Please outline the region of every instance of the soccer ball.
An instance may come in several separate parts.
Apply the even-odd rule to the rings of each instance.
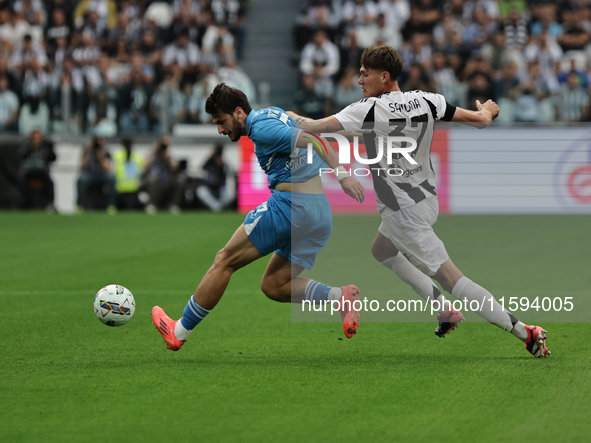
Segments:
[[[120,285],[111,284],[102,288],[94,297],[93,306],[96,317],[103,323],[109,326],[120,326],[125,324],[133,317],[135,310],[135,301],[131,292],[126,288]]]

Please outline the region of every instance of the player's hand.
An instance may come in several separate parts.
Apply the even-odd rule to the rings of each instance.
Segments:
[[[344,177],[340,182],[341,186],[345,193],[356,200],[360,203],[364,203],[363,202],[365,198],[365,194],[363,186],[355,179],[351,177]]]
[[[500,111],[500,109],[497,104],[493,101],[489,99],[483,104],[478,100],[476,100],[476,106],[478,111],[485,110],[491,113],[491,116],[493,120],[497,117]]]

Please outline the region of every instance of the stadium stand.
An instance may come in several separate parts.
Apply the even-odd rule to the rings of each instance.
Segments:
[[[242,54],[246,35],[244,20],[247,8],[247,0],[175,0],[167,3],[144,0],[62,0],[42,1],[9,0],[0,2],[0,77],[7,86],[0,92],[0,132],[16,132],[26,136],[36,127],[47,133],[112,136],[123,133],[170,133],[175,123],[195,123],[208,122],[201,111],[203,98],[218,81],[218,71],[225,81],[242,83],[250,81],[236,63]],[[214,78],[204,83],[203,77]]]
[[[547,122],[551,121],[574,122],[589,121],[589,86],[591,79],[591,4],[589,0],[545,1],[505,0],[421,0],[412,2],[407,0],[309,0],[294,22],[295,50],[301,52],[302,64],[300,82],[303,90],[310,81],[309,75],[314,76],[314,92],[327,100],[333,100],[333,86],[350,73],[349,68],[357,69],[360,52],[371,44],[392,44],[400,51],[405,64],[400,84],[402,91],[421,89],[444,94],[449,101],[464,107],[473,108],[475,99],[491,98],[499,102],[504,122]],[[319,30],[331,40],[322,47],[328,47],[330,42],[337,46],[340,53],[339,67],[336,74],[326,74],[326,68],[334,66],[332,52],[316,50],[315,71],[303,62],[308,59]],[[331,111],[333,106],[324,106]]]

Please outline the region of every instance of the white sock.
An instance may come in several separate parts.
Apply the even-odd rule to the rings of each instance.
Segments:
[[[386,267],[391,270],[402,280],[411,286],[412,289],[427,301],[437,300],[440,304],[440,308],[439,313],[442,314],[448,311],[450,304],[445,297],[429,277],[416,268],[400,251],[396,256],[387,259],[381,262]]]
[[[525,328],[525,324],[518,320],[516,324],[514,325],[512,330],[510,332],[525,343],[527,339],[527,332]]]
[[[340,299],[342,295],[342,289],[339,287],[332,287],[329,292],[328,296],[328,300],[340,300]]]
[[[477,300],[479,308],[475,310],[480,316],[504,330],[510,332],[517,337],[524,341],[526,340],[527,334],[523,323],[516,319],[510,312],[503,309],[503,308],[492,295],[489,291],[472,281],[463,275],[455,285],[452,291],[452,295],[461,300],[467,299],[469,305],[470,301]]]
[[[180,320],[176,322],[175,327],[175,335],[178,340],[183,341],[187,340],[187,338],[192,331],[190,331],[183,327],[182,323]]]

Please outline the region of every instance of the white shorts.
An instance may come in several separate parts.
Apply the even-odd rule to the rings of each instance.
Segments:
[[[437,236],[431,226],[437,221],[439,209],[437,197],[429,197],[412,206],[395,211],[387,208],[381,212],[382,222],[379,227],[379,232],[391,241],[417,268],[430,277],[434,275],[442,264],[448,260],[449,256],[442,241]]]

